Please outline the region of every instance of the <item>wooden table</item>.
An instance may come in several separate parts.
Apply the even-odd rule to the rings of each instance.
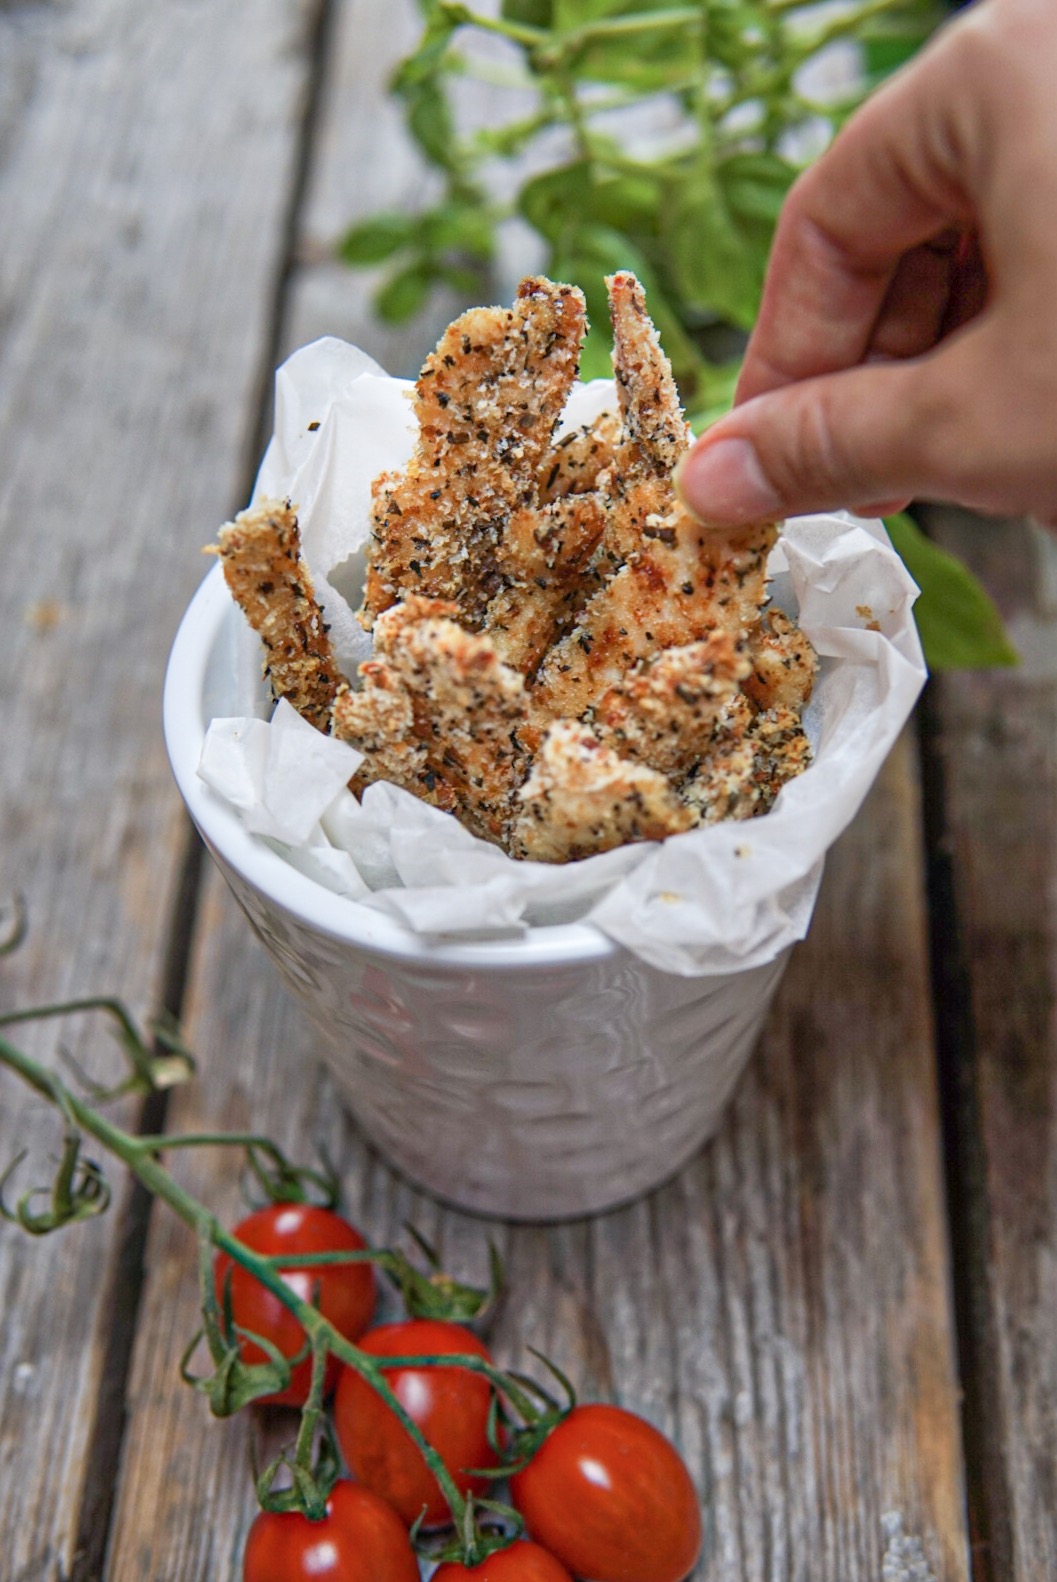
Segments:
[[[1026,656],[1019,672],[935,681],[857,821],[833,852],[810,940],[797,951],[766,1034],[717,1140],[666,1188],[622,1212],[557,1228],[494,1228],[513,1292],[492,1339],[504,1363],[540,1346],[597,1398],[617,1398],[678,1437],[702,1491],[706,1533],[701,1582],[1037,1582],[1057,1575],[1057,574],[1055,547],[1027,527],[933,513],[933,529],[979,567]],[[329,262],[328,246],[349,220],[381,204],[419,202],[422,179],[383,96],[384,63],[405,49],[415,27],[411,0],[8,2],[0,7],[0,510],[3,552],[0,700],[0,897],[23,891],[31,915],[27,943],[0,963],[2,1009],[110,989],[140,1012],[180,1010],[201,1078],[127,1124],[259,1126],[303,1156],[322,1144],[339,1163],[349,1212],[380,1243],[414,1220],[458,1276],[483,1275],[487,1227],[435,1205],[395,1177],[341,1117],[303,1021],[279,989],[221,883],[191,843],[159,735],[161,675],[179,615],[204,570],[197,548],[247,495],[266,422],[271,369],[287,349],[326,331],[360,342],[398,373],[414,369],[438,324],[384,335],[368,315],[365,281]],[[38,1243],[0,1226],[0,1577],[5,1582],[197,1582],[234,1578],[254,1505],[246,1451],[267,1430],[248,1417],[215,1425],[175,1368],[195,1321],[194,1245],[180,1225],[119,1183],[109,1215]],[[44,1105],[0,1078],[0,1158],[54,1151],[58,1131]],[[180,1156],[179,1175],[229,1220],[240,1206],[230,1157]],[[107,1067],[105,1040],[83,1019],[25,1036],[29,1048]]]

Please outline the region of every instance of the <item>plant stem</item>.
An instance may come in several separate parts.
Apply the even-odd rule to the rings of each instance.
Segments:
[[[400,1403],[376,1361],[343,1337],[316,1308],[301,1299],[283,1280],[271,1260],[254,1252],[221,1226],[213,1216],[174,1180],[148,1147],[82,1101],[44,1067],[9,1042],[0,1037],[0,1060],[37,1092],[58,1105],[68,1117],[126,1165],[152,1194],[162,1200],[191,1228],[207,1235],[212,1244],[226,1253],[261,1282],[299,1320],[314,1350],[324,1345],[343,1362],[359,1373],[389,1408],[418,1448],[441,1488],[456,1526],[462,1526],[466,1504],[446,1466]],[[480,1358],[443,1357],[444,1366],[476,1366]],[[155,1150],[161,1145],[156,1137],[149,1139]]]
[[[33,1007],[0,1015],[0,1027],[94,1010],[102,1010],[113,1016],[130,1038],[138,1041],[138,1030],[122,1002],[110,996],[87,996],[42,1007]]]
[[[443,9],[461,25],[471,26],[506,38],[511,41],[530,48],[546,43],[551,36],[549,29],[512,22],[499,17],[490,17],[474,12],[467,5],[447,3]]]

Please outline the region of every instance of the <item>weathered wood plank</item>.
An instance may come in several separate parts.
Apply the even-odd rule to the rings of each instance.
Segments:
[[[392,68],[416,44],[423,22],[415,0],[398,0],[381,7],[373,0],[344,0],[333,10],[322,99],[283,322],[283,355],[323,335],[334,335],[358,345],[394,375],[413,378],[444,327],[467,303],[448,290],[436,289],[427,311],[407,326],[386,326],[372,310],[372,298],[387,268],[351,269],[336,257],[337,242],[352,225],[382,210],[414,211],[426,206],[437,188],[437,177],[426,170],[404,127],[402,114],[387,89]],[[485,114],[489,90],[479,88],[470,95],[476,115]]]
[[[343,1120],[312,1054],[311,1036],[273,981],[241,918],[214,880],[202,924],[188,1029],[203,1058],[203,1082],[176,1099],[174,1125],[260,1125],[302,1156],[321,1143],[340,1164],[349,1212],[375,1241],[389,1241],[412,1219],[434,1242],[455,1274],[483,1278],[489,1234],[507,1258],[512,1293],[493,1338],[502,1361],[526,1364],[526,1344],[539,1345],[575,1376],[588,1396],[617,1397],[679,1436],[706,1501],[707,1544],[700,1582],[877,1582],[877,1578],[964,1582],[967,1564],[923,917],[915,767],[906,741],[893,757],[867,810],[833,857],[811,940],[795,957],[765,1040],[716,1143],[672,1184],[642,1203],[594,1221],[553,1228],[492,1226],[440,1208],[396,1178]],[[196,1323],[194,1260],[188,1236],[170,1221],[157,1220],[130,1402],[130,1420],[111,1559],[112,1580],[232,1577],[254,1506],[247,1461],[251,1441],[281,1432],[276,1422],[209,1424],[203,1404],[175,1379],[175,1360]],[[395,371],[413,370],[430,340],[430,325],[403,339],[377,330],[365,309],[365,279],[326,262],[325,249],[346,223],[381,203],[417,202],[420,181],[378,88],[386,65],[413,34],[409,6],[378,8],[357,0],[337,9],[331,38],[328,93],[283,338],[287,347],[324,332],[355,339]],[[240,1212],[231,1159],[181,1156],[180,1175],[230,1221]],[[357,153],[369,133],[370,159]]]
[[[482,1278],[490,1235],[506,1258],[511,1294],[491,1338],[503,1363],[535,1366],[525,1347],[537,1345],[571,1373],[587,1397],[615,1397],[679,1437],[705,1501],[707,1539],[700,1582],[873,1582],[885,1577],[963,1582],[968,1573],[924,942],[913,765],[906,741],[894,755],[866,811],[833,856],[810,941],[796,953],[767,1035],[716,1142],[671,1184],[640,1203],[594,1220],[557,1227],[502,1227],[441,1209],[394,1177],[342,1120],[312,1056],[310,1036],[273,981],[240,916],[214,882],[203,927],[189,1028],[203,1060],[202,1083],[175,1101],[180,1124],[259,1125],[304,1156],[322,1144],[340,1166],[349,1211],[375,1242],[393,1241],[410,1218],[436,1243],[454,1274]],[[194,1252],[186,1232],[160,1220],[152,1229],[151,1270],[130,1402],[130,1427],[111,1570],[114,1581],[231,1576],[253,1511],[248,1448],[261,1429],[248,1419],[212,1426],[202,1403],[175,1378],[175,1359],[195,1324]],[[180,1175],[231,1220],[239,1213],[233,1162],[213,1156],[179,1159]]]
[[[22,889],[32,917],[27,945],[0,967],[0,1001],[6,1008],[108,988],[123,993],[140,1012],[155,1003],[185,830],[160,738],[160,692],[167,647],[200,570],[195,548],[242,492],[281,253],[306,81],[311,10],[294,0],[263,0],[249,25],[240,4],[142,6],[129,0],[73,0],[68,4],[0,8],[0,455],[0,543],[2,547],[0,717],[0,896]],[[36,1246],[8,1227],[0,1231],[0,1284],[6,1301],[0,1352],[0,1526],[4,1577],[36,1582],[73,1573],[84,1482],[108,1471],[84,1466],[116,1315],[105,1308],[120,1251],[120,1215]],[[39,1173],[56,1140],[54,1122],[5,1079],[0,1107],[0,1159],[29,1144]],[[80,1028],[62,1029],[65,1042],[84,1059],[101,1041]],[[36,1048],[54,1047],[55,1034],[31,1039]]]
[[[959,1035],[949,1051],[963,1201],[955,1205],[964,1279],[973,1285],[965,1320],[973,1373],[968,1379],[971,1453],[978,1459],[974,1484],[982,1577],[1016,1582],[1057,1573],[1057,1108],[1057,540],[1025,523],[991,522],[936,510],[929,521],[941,541],[967,558],[1000,603],[1024,663],[1015,671],[944,677],[936,688],[933,741],[945,795],[944,851],[949,858],[951,914],[941,919],[967,995],[947,1012]]]

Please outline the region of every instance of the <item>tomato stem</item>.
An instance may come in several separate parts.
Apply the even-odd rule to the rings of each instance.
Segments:
[[[163,1146],[172,1146],[172,1140],[135,1138],[81,1099],[37,1061],[0,1036],[0,1061],[43,1097],[58,1107],[66,1120],[92,1136],[132,1171],[144,1186],[212,1246],[223,1251],[255,1277],[298,1319],[308,1337],[314,1360],[328,1350],[360,1375],[393,1413],[416,1446],[440,1486],[457,1529],[464,1521],[465,1501],[443,1461],[401,1404],[376,1361],[341,1335],[317,1309],[301,1299],[281,1277],[271,1259],[256,1253],[227,1231],[211,1213],[176,1182],[156,1156]],[[64,1006],[62,1010],[105,1007],[112,1010],[118,1002],[97,999]],[[444,1366],[474,1365],[480,1360],[475,1358],[444,1357]],[[28,1012],[3,1018],[5,1022],[31,1019]],[[122,1008],[117,1013],[130,1028],[132,1023]]]

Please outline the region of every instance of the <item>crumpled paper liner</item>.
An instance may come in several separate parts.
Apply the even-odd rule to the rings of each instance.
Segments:
[[[199,775],[299,871],[358,905],[382,910],[418,936],[499,938],[541,925],[585,920],[660,970],[690,976],[736,971],[771,960],[807,931],[827,849],[852,819],[917,698],[927,673],[911,611],[917,589],[880,525],[841,513],[791,519],[771,557],[772,596],[797,617],[821,657],[820,677],[803,721],[816,755],[810,768],[783,788],[771,813],[751,821],[714,824],[658,843],[634,844],[563,866],[518,861],[468,833],[455,819],[388,783],[372,784],[359,804],[345,787],[361,756],[346,744],[324,737],[282,702],[272,711],[262,682],[259,640],[240,619],[235,695],[243,715],[212,721],[203,749]],[[304,549],[341,667],[351,678],[370,651],[370,639],[355,619],[365,564],[371,480],[381,471],[403,467],[413,450],[415,429],[407,382],[390,378],[360,350],[329,337],[295,352],[276,376],[276,431],[258,476],[255,495],[290,496],[299,510]],[[612,382],[596,381],[573,392],[566,419],[574,427],[616,402]]]

